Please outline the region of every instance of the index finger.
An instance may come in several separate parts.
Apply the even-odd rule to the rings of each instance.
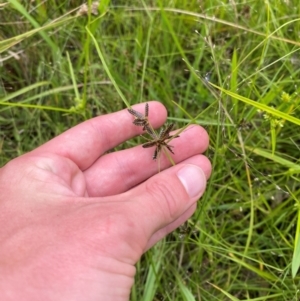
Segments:
[[[84,170],[91,166],[102,154],[123,142],[143,132],[142,127],[133,125],[134,117],[125,109],[117,112],[93,118],[82,123],[70,129],[34,150],[32,153],[36,154],[40,154],[45,152],[52,153],[65,157],[71,160],[82,170]],[[149,119],[154,128],[161,126],[167,118],[167,112],[164,106],[160,103],[156,101],[152,101],[147,103],[149,104]],[[141,103],[133,106],[133,109],[143,113],[145,109],[145,103]]]

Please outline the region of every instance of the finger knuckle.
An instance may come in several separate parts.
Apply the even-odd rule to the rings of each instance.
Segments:
[[[153,200],[153,206],[154,204],[156,210],[162,210],[164,214],[167,214],[166,218],[173,219],[176,217],[178,210],[178,201],[177,203],[178,196],[175,191],[174,187],[173,187],[166,181],[158,180],[154,180],[148,183],[147,184],[147,190]]]

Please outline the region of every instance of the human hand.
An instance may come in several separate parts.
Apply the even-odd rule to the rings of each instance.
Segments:
[[[36,149],[11,161],[0,170],[0,218],[1,222],[0,237],[0,300],[101,300],[110,301],[129,300],[130,290],[134,280],[135,270],[134,266],[144,252],[190,217],[196,208],[196,202],[205,190],[206,180],[211,172],[211,164],[202,154],[208,146],[208,136],[205,130],[199,126],[191,126],[180,134],[180,138],[172,140],[175,154],[173,158],[177,165],[171,167],[168,159],[163,154],[160,160],[161,172],[157,174],[158,167],[156,162],[152,160],[153,148],[145,149],[140,146],[112,153],[104,154],[109,150],[142,132],[141,127],[134,126],[132,116],[126,110],[93,118],[69,130]],[[166,118],[166,109],[159,102],[149,102],[150,108],[149,119],[154,127],[162,126]],[[145,104],[139,104],[133,108],[142,112]]]

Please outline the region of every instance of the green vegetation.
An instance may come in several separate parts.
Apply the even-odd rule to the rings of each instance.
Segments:
[[[148,252],[137,265],[136,283],[132,291],[132,301],[169,300],[208,300],[300,300],[300,278],[297,272],[300,262],[300,203],[299,164],[300,121],[299,117],[300,23],[300,6],[298,0],[279,1],[163,0],[154,1],[132,0],[124,1],[102,0],[97,15],[76,13],[81,1],[23,1],[11,0],[0,5],[0,165],[32,149],[86,119],[125,108],[126,99],[130,105],[152,99],[160,100],[168,109],[170,118],[179,128],[192,121],[205,126],[210,136],[210,147],[207,154],[213,164],[213,173],[206,192],[199,204],[196,214],[184,225]],[[132,147],[132,140],[120,147]]]

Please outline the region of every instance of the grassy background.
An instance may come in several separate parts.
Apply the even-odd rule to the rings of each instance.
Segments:
[[[201,200],[196,214],[185,224],[148,252],[137,265],[136,281],[130,300],[300,300],[299,278],[296,274],[300,262],[299,223],[299,118],[299,57],[300,9],[298,0],[274,1],[169,0],[152,1],[132,0],[124,1],[102,0],[98,15],[76,15],[75,9],[81,5],[80,1],[10,1],[0,3],[0,165],[32,149],[69,128],[93,116],[112,112],[126,107],[103,67],[92,36],[96,39],[112,77],[130,104],[153,99],[159,100],[168,108],[170,120],[175,121],[178,129],[193,119],[207,129],[211,141],[207,155],[213,163],[213,173],[206,193]],[[265,105],[263,112],[256,109],[259,104]],[[208,81],[227,91],[209,86]],[[131,147],[134,142],[130,141],[121,147]],[[191,117],[187,116],[174,102],[180,105]],[[92,35],[87,34],[86,25]]]

